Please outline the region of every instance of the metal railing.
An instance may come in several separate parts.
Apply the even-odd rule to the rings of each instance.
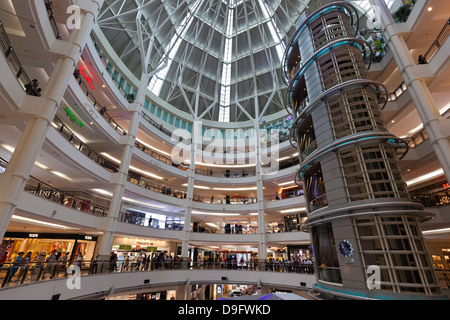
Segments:
[[[96,203],[94,198],[89,193],[74,191],[65,191],[59,190],[51,186],[32,176],[30,176],[23,190],[40,197],[82,212],[91,214],[104,216],[108,215],[109,209]],[[0,174],[4,172],[9,162],[6,160],[0,157]]]
[[[266,260],[262,262],[257,260],[245,261],[242,263],[236,260],[220,261],[201,260],[193,261],[184,261],[180,258],[175,258],[175,260],[164,258],[163,259],[157,258],[149,259],[150,253],[140,259],[134,256],[129,260],[124,259],[120,260],[106,260],[72,261],[68,262],[56,261],[45,262],[27,261],[23,263],[5,262],[0,267],[0,275],[1,287],[10,287],[33,283],[40,281],[65,278],[72,275],[74,271],[74,267],[79,268],[79,276],[84,276],[108,273],[121,273],[142,272],[155,271],[153,272],[176,270],[233,270],[245,272],[246,271],[259,271],[283,273],[310,274],[314,274],[314,268],[313,264],[302,263],[298,260],[294,261],[282,261]]]
[[[62,39],[61,34],[58,27],[56,22],[55,17],[52,6],[53,5],[51,1],[49,0],[44,0],[45,5],[48,13],[49,15],[49,19],[54,30],[56,34],[56,39]]]
[[[121,127],[108,113],[105,106],[100,105],[100,104],[83,80],[81,76],[74,72],[74,76],[77,80],[81,88],[90,102],[104,119],[110,124],[112,128],[121,135],[125,135],[127,134],[126,130]]]
[[[447,271],[440,270],[436,270],[436,273],[440,284],[442,289],[446,290],[450,289],[450,271],[446,270]]]
[[[171,187],[170,187],[166,185],[161,185],[155,184],[149,181],[147,178],[139,176],[135,174],[130,174],[130,170],[127,176],[127,181],[134,184],[151,191],[164,194],[165,195],[172,197],[176,197],[182,199],[186,198],[186,193],[182,191],[172,191]]]
[[[30,176],[24,189],[26,191],[32,194],[64,206],[70,207],[72,209],[85,213],[102,216],[108,216],[109,208],[96,204],[95,201],[91,195],[83,192],[64,191],[56,189],[34,177]],[[80,197],[80,194],[84,194],[86,197]]]
[[[278,194],[278,193],[265,196],[264,195],[264,200],[268,201],[269,202],[287,199],[296,197],[303,196],[304,194],[304,190],[302,189],[299,189],[295,190],[288,190],[280,194]]]
[[[421,203],[424,207],[433,208],[437,208],[441,207],[448,206],[450,205],[450,189],[446,189],[441,191],[440,191],[429,194],[414,194],[411,196],[413,201],[416,202]]]
[[[310,213],[321,208],[328,206],[328,203],[326,194],[322,194],[322,195],[313,199],[307,203],[308,211]]]
[[[71,143],[73,147],[77,149],[93,161],[106,169],[111,172],[117,172],[119,167],[102,156],[98,153],[92,149],[78,138],[56,115],[53,121],[53,127],[65,138]]]
[[[24,90],[29,94],[38,95],[38,93],[32,83],[32,82],[26,73],[17,55],[14,50],[7,34],[4,28],[2,21],[0,19],[0,48],[6,59],[6,60],[9,65],[12,72],[15,76],[17,80],[21,85]],[[29,88],[27,91],[27,86]]]

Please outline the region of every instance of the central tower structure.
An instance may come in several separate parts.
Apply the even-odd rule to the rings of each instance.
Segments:
[[[347,298],[401,299],[442,297],[440,287],[420,229],[419,224],[433,215],[424,212],[422,206],[410,200],[397,160],[408,152],[406,143],[388,132],[381,112],[387,101],[387,91],[382,85],[369,79],[367,70],[372,58],[372,49],[364,40],[357,38],[359,23],[358,13],[355,7],[348,1],[316,0],[310,2],[309,8],[303,13],[296,25],[297,29],[287,48],[284,59],[285,80],[288,84],[287,101],[288,111],[292,112],[295,120],[291,132],[292,143],[298,148],[301,166],[295,181],[304,185],[308,216],[303,230],[310,232],[315,259],[317,290],[330,295]]]

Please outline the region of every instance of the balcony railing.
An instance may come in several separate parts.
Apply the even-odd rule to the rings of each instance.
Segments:
[[[118,172],[118,166],[114,164],[102,156],[92,149],[78,138],[56,115],[53,121],[53,127],[77,149],[93,161],[106,169],[111,172]]]
[[[45,183],[31,176],[27,183],[24,190],[37,196],[67,207],[85,213],[102,216],[108,216],[109,208],[103,206],[95,203],[96,200],[92,198],[92,196],[86,193],[84,197],[80,197],[80,194],[85,194],[82,192],[64,191],[56,189]]]
[[[76,72],[75,71],[74,76],[77,80],[80,86],[80,87],[83,91],[88,99],[95,108],[99,113],[111,126],[116,131],[121,135],[126,135],[127,133],[108,113],[105,106],[101,106],[100,104],[93,94],[89,88],[78,73]]]
[[[49,0],[44,0],[45,5],[48,13],[49,15],[49,19],[56,35],[56,39],[61,39],[62,37],[56,22],[55,17],[52,6],[52,2]]]
[[[313,199],[307,203],[308,211],[310,213],[324,207],[328,206],[328,203],[326,194],[324,194],[314,199]]]
[[[118,273],[147,272],[152,271],[157,272],[175,270],[232,270],[246,272],[262,271],[267,272],[306,274],[314,274],[314,267],[312,263],[297,260],[293,261],[265,260],[266,261],[253,260],[241,262],[234,259],[225,261],[211,261],[207,260],[185,261],[177,257],[173,260],[172,258],[157,256],[151,257],[151,253],[141,255],[141,259],[136,256],[132,256],[130,260],[124,259],[111,260],[65,261],[50,261],[44,260],[40,262],[28,261],[17,263],[10,261],[4,263],[0,267],[0,275],[1,287],[13,287],[48,280],[66,278],[73,273],[69,268],[79,268],[80,272],[80,276],[109,273]]]
[[[15,76],[17,80],[21,85],[24,90],[27,94],[34,95],[38,96],[39,94],[37,90],[28,76],[25,71],[17,55],[14,50],[7,34],[4,28],[2,21],[0,19],[0,48],[5,57],[8,64],[12,72]]]
[[[416,202],[420,203],[425,207],[433,208],[431,207],[437,208],[441,207],[448,206],[450,205],[450,189],[447,189],[429,194],[413,194],[412,196],[412,200]]]

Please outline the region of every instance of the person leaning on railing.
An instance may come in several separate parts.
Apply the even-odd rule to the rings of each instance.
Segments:
[[[37,79],[33,79],[30,83],[25,84],[25,90],[28,95],[39,96],[40,96],[41,89],[39,87],[38,89],[39,83]]]

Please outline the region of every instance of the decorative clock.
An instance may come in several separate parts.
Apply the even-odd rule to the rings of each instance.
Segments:
[[[350,242],[346,240],[341,240],[339,244],[339,250],[341,254],[345,257],[350,257],[353,253],[353,248]]]

